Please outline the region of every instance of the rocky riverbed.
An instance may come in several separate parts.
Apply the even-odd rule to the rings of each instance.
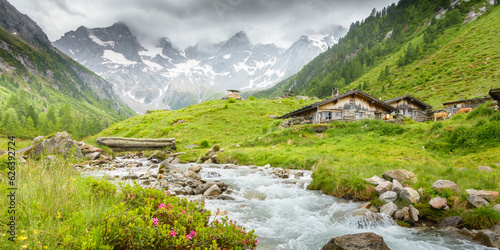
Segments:
[[[397,226],[393,219],[375,207],[370,207],[363,203],[339,199],[306,189],[311,180],[311,171],[285,170],[268,166],[238,166],[230,164],[180,164],[172,159],[165,161],[144,158],[134,155],[119,157],[97,166],[83,164],[74,166],[84,175],[105,178],[114,183],[136,183],[145,187],[169,190],[170,194],[196,201],[206,201],[205,207],[213,212],[214,216],[226,215],[249,229],[255,229],[259,239],[259,249],[320,249],[333,237],[347,234],[372,232],[380,235],[391,249],[496,249],[483,246],[458,233],[456,229],[408,228]]]

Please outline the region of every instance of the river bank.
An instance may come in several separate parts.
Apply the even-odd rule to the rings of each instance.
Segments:
[[[137,183],[146,187],[169,189],[171,194],[197,201],[205,201],[205,208],[212,211],[214,218],[223,214],[248,228],[255,229],[259,242],[258,249],[319,249],[332,237],[346,234],[364,232],[374,232],[382,236],[391,249],[405,249],[411,247],[417,249],[489,249],[463,236],[452,232],[453,230],[438,230],[438,228],[406,228],[398,226],[391,218],[372,210],[363,209],[364,202],[355,202],[345,199],[340,199],[311,190],[307,190],[307,186],[312,180],[310,171],[282,171],[264,166],[238,166],[231,164],[170,164],[162,169],[169,170],[162,174],[158,173],[161,163],[155,163],[145,158],[128,159],[116,158],[114,163],[97,168],[79,167],[83,174],[98,177],[104,177],[112,182]],[[193,192],[199,186],[207,183],[221,187],[221,193],[216,195],[205,195]],[[193,179],[184,175],[192,169],[199,169],[199,179]],[[198,186],[193,185],[198,181]]]

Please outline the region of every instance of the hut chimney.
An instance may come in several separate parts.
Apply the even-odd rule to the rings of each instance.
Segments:
[[[332,97],[334,97],[338,95],[338,88],[333,88],[332,91]]]

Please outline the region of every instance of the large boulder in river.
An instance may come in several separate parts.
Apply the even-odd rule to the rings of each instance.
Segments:
[[[411,188],[407,187],[405,187],[401,192],[399,195],[401,199],[408,202],[412,204],[418,203],[420,199],[420,197],[419,193],[415,190]]]
[[[189,170],[185,172],[183,176],[184,176],[191,179],[196,180],[202,179],[201,178],[201,176],[197,173]]]
[[[202,168],[201,165],[195,164],[196,165],[192,165],[188,167],[188,170],[192,171],[196,173],[199,173],[200,172]]]
[[[417,178],[414,173],[411,172],[403,169],[395,169],[397,170],[392,170],[386,171],[383,175],[384,178],[392,181],[394,179],[398,180],[400,182],[408,182],[413,183],[417,182]]]
[[[437,180],[436,183],[435,181],[431,187],[436,189],[438,191],[442,191],[448,189],[456,193],[457,194],[461,193],[460,192],[459,186],[453,182],[448,180]]]
[[[391,202],[388,203],[384,205],[380,208],[380,213],[383,213],[389,216],[390,218],[397,210],[397,205],[395,203]]]
[[[500,249],[500,236],[495,233],[495,232],[488,230],[481,230],[477,232],[477,233],[473,238],[474,241],[477,241],[486,246],[491,247],[495,247]]]
[[[391,250],[384,241],[382,236],[369,232],[365,233],[351,234],[335,237],[331,239],[328,243],[323,246],[322,250]]]
[[[67,158],[71,157],[80,159],[83,158],[83,154],[76,141],[72,139],[70,135],[66,131],[57,133],[50,137],[45,139],[37,137],[36,143],[26,148],[20,150],[18,153],[23,153],[33,158],[38,158],[44,155],[58,154],[62,155]]]

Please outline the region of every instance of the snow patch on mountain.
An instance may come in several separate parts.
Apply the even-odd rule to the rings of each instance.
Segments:
[[[112,63],[124,65],[133,65],[137,64],[137,62],[131,61],[127,59],[126,59],[124,55],[113,51],[111,50],[104,50],[102,58],[109,60],[109,61],[103,63]]]
[[[89,37],[92,41],[101,46],[108,47],[109,47],[113,48],[115,44],[115,42],[111,41],[106,41],[106,42],[101,40],[96,36],[94,34],[90,34]]]

